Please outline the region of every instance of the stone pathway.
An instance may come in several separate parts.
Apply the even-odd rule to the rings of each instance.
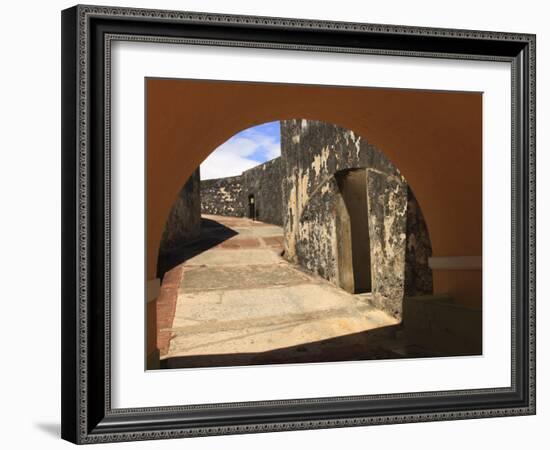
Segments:
[[[305,273],[282,258],[283,228],[246,219],[204,215],[210,226],[203,235],[204,242],[218,242],[206,250],[193,256],[166,274],[161,291],[161,304],[172,318],[171,326],[164,317],[164,327],[159,323],[159,335],[163,336],[164,344],[159,344],[164,367],[193,367],[298,362],[329,361],[397,357],[384,343],[395,331],[397,321],[385,313],[370,306],[365,295],[354,296],[321,279]],[[219,242],[214,237],[223,233],[225,240]]]

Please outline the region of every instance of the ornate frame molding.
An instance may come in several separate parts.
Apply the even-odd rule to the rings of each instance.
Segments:
[[[63,363],[62,436],[75,443],[89,443],[352,426],[535,414],[535,35],[523,34],[278,18],[91,6],[76,6],[63,12],[63,131],[63,283],[62,303],[63,321],[62,352]],[[497,61],[512,63],[512,198],[512,385],[508,388],[449,391],[351,397],[339,397],[260,402],[112,410],[110,398],[110,48],[114,40],[284,49]],[[227,31],[227,38],[152,35],[127,31],[124,27],[130,22],[145,32],[154,22],[175,29],[193,25],[201,34],[201,27]],[[300,33],[311,30],[331,33],[335,45],[351,33],[375,44],[371,46],[331,45],[330,38],[314,40],[310,32],[302,43]],[[283,42],[262,41],[261,33],[253,40],[231,38],[231,27],[244,29],[251,35],[265,30]],[[389,411],[382,404],[392,401],[406,405],[409,412]],[[103,123],[100,127],[90,111],[97,110],[98,99],[102,108]],[[100,144],[103,148],[103,158],[98,164],[90,152]],[[220,420],[213,412],[235,411],[233,419]],[[349,406],[338,415],[329,409],[334,404]],[[454,399],[456,403],[445,408],[446,399]],[[100,362],[96,354],[98,346],[102,347]],[[102,227],[102,239],[93,238]],[[262,414],[271,419],[253,421]],[[101,373],[105,380],[93,381]],[[97,313],[103,320],[90,319]],[[100,401],[94,400],[100,390]]]

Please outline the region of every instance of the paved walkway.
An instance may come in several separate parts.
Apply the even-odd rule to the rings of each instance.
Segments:
[[[185,367],[365,359],[396,357],[379,344],[395,329],[396,320],[368,304],[364,296],[354,296],[319,278],[307,274],[282,259],[282,228],[243,218],[233,218],[205,215],[207,226],[203,234],[205,250],[188,259],[166,275],[163,284],[165,299],[172,297],[171,325],[159,330],[166,339],[165,348],[161,350],[164,367]],[[215,236],[223,236],[224,241],[217,240]]]

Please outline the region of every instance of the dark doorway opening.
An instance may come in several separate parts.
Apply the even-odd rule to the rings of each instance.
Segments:
[[[352,271],[353,287],[348,289],[355,293],[360,293],[371,292],[372,288],[371,273],[370,243],[368,217],[367,177],[365,168],[338,172],[336,178],[345,209],[345,213],[349,216],[349,245],[351,252],[351,260],[344,265],[343,270],[347,270]]]
[[[251,220],[256,220],[256,212],[254,195],[252,194],[251,193],[248,197],[249,213],[249,218],[253,219]]]

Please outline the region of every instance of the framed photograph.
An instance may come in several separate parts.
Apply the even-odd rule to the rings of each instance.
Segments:
[[[76,444],[535,414],[535,35],[524,34],[75,5],[62,12],[62,435]]]

